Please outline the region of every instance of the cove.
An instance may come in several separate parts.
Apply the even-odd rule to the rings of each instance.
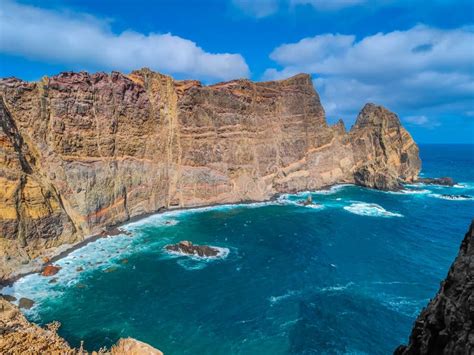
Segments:
[[[370,190],[348,185],[334,187],[328,190],[281,196],[277,201],[244,205],[228,205],[158,214],[124,226],[134,237],[122,236],[99,239],[69,254],[57,263],[63,268],[55,275],[56,281],[36,274],[21,278],[6,292],[35,300],[36,305],[26,313],[31,320],[43,324],[56,320],[62,323],[59,333],[75,347],[83,340],[86,349],[93,350],[113,344],[118,338],[130,336],[153,345],[167,354],[192,354],[196,353],[231,354],[391,353],[396,346],[406,341],[416,315],[436,292],[458,250],[465,229],[473,215],[474,203],[472,199],[450,199],[445,196],[474,196],[472,146],[420,146],[426,176],[452,176],[460,183],[453,187],[412,185],[399,192],[391,193]],[[193,243],[211,245],[227,250],[220,259],[201,259],[172,255],[164,251],[164,245],[190,239]],[[310,193],[315,205],[300,206]]]

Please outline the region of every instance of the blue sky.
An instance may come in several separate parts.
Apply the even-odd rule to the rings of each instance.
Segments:
[[[67,70],[107,71],[116,70],[127,72],[145,66],[178,78],[196,78],[208,83],[243,77],[258,80],[281,79],[300,72],[309,72],[327,113],[329,123],[342,117],[349,128],[366,101],[381,104],[396,112],[419,143],[474,143],[474,1],[416,0],[235,0],[99,1],[71,0],[25,1],[0,0],[0,77],[16,76],[26,80],[33,80]]]

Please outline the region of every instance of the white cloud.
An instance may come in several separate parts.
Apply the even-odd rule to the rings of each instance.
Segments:
[[[240,9],[246,14],[254,17],[259,18],[265,17],[273,14],[278,11],[279,7],[279,0],[232,0],[233,4]]]
[[[419,115],[421,116],[407,116],[403,118],[403,121],[411,125],[419,126],[432,129],[433,128],[440,126],[440,123],[433,119],[429,119],[428,117],[424,115]]]
[[[263,76],[267,79],[284,77],[300,72],[307,72],[315,75],[314,83],[320,94],[329,115],[353,117],[365,102],[371,101],[386,105],[395,110],[410,113],[413,117],[425,112],[442,112],[452,114],[464,114],[472,108],[474,97],[474,31],[470,28],[443,30],[420,25],[405,31],[395,31],[388,33],[379,33],[357,40],[355,36],[336,34],[325,34],[303,39],[299,42],[280,45],[269,56],[283,68],[279,70],[270,67]]]
[[[240,54],[216,53],[207,53],[195,43],[169,33],[163,34],[152,33],[144,34],[129,30],[118,34],[113,33],[106,22],[84,14],[62,13],[3,0],[0,10],[0,52],[28,57],[33,59],[73,65],[75,67],[92,67],[104,70],[130,70],[145,67],[171,74],[187,75],[207,80],[223,80],[249,76],[249,69],[244,59]]]
[[[274,14],[281,8],[287,9],[302,5],[309,5],[319,11],[333,11],[366,3],[369,0],[232,0],[232,3],[246,14],[256,18],[263,18]]]
[[[307,5],[305,4],[311,5],[315,8],[319,10],[325,10],[329,11],[338,10],[346,7],[350,7],[362,4],[367,2],[367,0],[290,0],[291,5]]]

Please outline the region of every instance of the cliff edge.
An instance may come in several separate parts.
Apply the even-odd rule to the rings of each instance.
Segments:
[[[410,336],[408,345],[403,345],[396,349],[395,354],[400,355],[431,354],[474,354],[474,219],[461,245],[458,255],[451,267],[446,278],[442,283],[440,289],[435,297],[421,313],[415,322],[414,327]]]
[[[32,83],[13,78],[0,79],[0,232],[0,278],[5,279],[27,269],[37,268],[49,256],[111,226],[128,220],[133,217],[162,210],[225,203],[266,200],[278,193],[312,190],[336,183],[353,183],[377,189],[398,189],[401,182],[414,182],[420,170],[418,148],[395,114],[380,106],[368,103],[361,111],[354,126],[347,133],[342,121],[332,127],[327,124],[324,111],[309,75],[301,74],[285,80],[265,82],[238,80],[206,86],[195,80],[177,81],[168,76],[143,69],[127,75],[118,72],[106,73],[67,72]]]

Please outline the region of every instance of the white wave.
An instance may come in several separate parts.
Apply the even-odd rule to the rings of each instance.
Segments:
[[[324,205],[315,203],[312,203],[314,204],[310,204],[303,207],[319,210],[322,209],[324,209]]]
[[[350,282],[345,285],[339,285],[331,286],[320,288],[320,291],[323,292],[332,292],[343,291],[349,288],[355,284],[352,282]]]
[[[48,277],[43,276],[38,273],[28,275],[18,280],[11,286],[6,287],[1,290],[2,293],[10,294],[18,299],[25,297],[34,300],[38,305],[47,298],[58,297],[64,292],[65,288],[74,287],[81,282],[82,276],[94,270],[104,270],[112,266],[116,267],[121,265],[120,260],[124,259],[131,253],[137,251],[131,245],[134,239],[127,236],[114,236],[99,239],[89,243],[82,247],[72,252],[63,258],[53,263],[61,268],[58,273],[52,276]],[[36,306],[26,312],[30,314],[34,313]]]
[[[465,189],[472,189],[474,188],[474,184],[473,183],[465,182],[461,182],[459,183],[455,183],[457,184],[453,185],[454,188]]]
[[[417,195],[428,194],[432,191],[430,191],[426,189],[402,189],[404,190],[396,191],[388,191],[386,192],[390,194],[407,195]]]
[[[348,206],[342,207],[348,212],[363,216],[378,217],[403,217],[403,215],[401,214],[388,211],[379,205],[371,203],[360,202],[356,202]]]
[[[301,294],[301,291],[295,290],[289,290],[289,291],[282,295],[276,296],[270,296],[268,299],[271,305],[277,304],[282,301],[291,297],[296,296]]]
[[[473,198],[472,196],[468,195],[458,195],[440,194],[431,194],[428,196],[434,197],[440,199],[455,201],[463,201],[472,200]]]
[[[329,195],[334,194],[345,188],[346,187],[353,186],[355,185],[349,184],[337,184],[339,185],[334,185],[327,189],[318,190],[313,192],[314,194],[325,195]]]

